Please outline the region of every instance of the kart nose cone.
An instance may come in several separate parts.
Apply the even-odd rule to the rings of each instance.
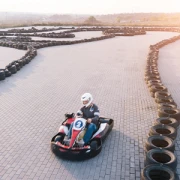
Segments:
[[[72,148],[72,146],[73,146],[78,135],[80,131],[78,130],[76,130],[72,129],[72,133],[71,140],[70,139],[69,147]]]

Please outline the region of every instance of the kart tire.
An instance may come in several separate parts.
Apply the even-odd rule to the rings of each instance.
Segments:
[[[97,141],[92,141],[90,144],[91,149],[95,151],[96,149],[97,151],[98,145]]]
[[[5,79],[5,71],[4,70],[0,70],[0,81]]]
[[[167,166],[162,166],[155,164],[151,165],[149,165],[145,167],[141,173],[141,180],[179,180],[179,178],[175,172],[170,168]]]
[[[18,60],[18,62],[21,69],[23,66],[23,61],[22,60]]]
[[[6,77],[10,77],[11,76],[11,72],[7,69],[5,69],[5,75]]]
[[[175,118],[179,123],[180,121],[180,110],[176,109],[168,109],[162,108],[164,109],[158,109],[158,116],[161,117],[170,117]]]
[[[156,135],[152,136],[149,136],[146,141],[145,144],[145,152],[147,152],[152,149],[161,149],[170,150],[168,151],[174,152],[175,148],[175,142],[170,138],[166,136],[163,136]]]
[[[25,66],[27,64],[26,59],[22,59],[23,66]]]
[[[149,79],[148,84],[151,84],[156,83],[154,84],[159,83],[163,83],[159,80],[150,80]]]
[[[154,94],[156,94],[154,92],[150,92],[151,97],[155,98]]]
[[[61,135],[58,135],[54,138],[54,142],[60,142],[62,140],[62,136]]]
[[[173,109],[177,108],[177,105],[172,104],[168,103],[158,103],[157,105],[158,109],[163,109],[164,108],[169,109]]]
[[[158,91],[167,91],[167,88],[164,86],[156,86],[154,85],[150,87],[150,92],[153,92],[154,93]]]
[[[153,80],[161,80],[160,77],[161,76],[152,75],[148,75],[150,76],[146,76],[145,79],[146,83],[148,83],[148,81]]]
[[[15,74],[17,71],[16,67],[17,66],[13,65],[11,66],[10,66],[8,70],[12,73],[10,74]]]
[[[155,102],[158,103],[171,103],[176,105],[176,104],[173,99],[172,97],[163,97],[159,98],[155,97]]]
[[[171,97],[171,94],[167,92],[165,92],[157,91],[155,94],[155,98],[162,98]]]
[[[169,167],[173,169],[174,170],[176,169],[177,165],[177,159],[175,155],[170,151],[162,149],[153,149],[149,151],[148,151],[146,155],[145,161],[145,165],[155,164],[164,165]]]
[[[161,124],[167,125],[172,127],[176,129],[177,128],[179,127],[179,123],[175,118],[165,117],[159,117],[161,118],[157,118],[154,123],[154,125]]]
[[[158,135],[163,135],[173,139],[173,140],[175,139],[177,135],[177,131],[176,129],[172,127],[167,125],[163,125],[159,124],[159,125],[152,126],[149,131],[149,136]]]
[[[152,86],[163,86],[163,84],[159,82],[155,83],[155,82],[151,83],[146,84],[148,85],[148,89],[149,88]]]
[[[18,72],[21,68],[19,64],[20,63],[15,63],[15,65]]]

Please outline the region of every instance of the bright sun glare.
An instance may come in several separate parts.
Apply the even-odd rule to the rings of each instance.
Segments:
[[[28,12],[51,13],[57,13],[61,14],[65,13],[72,14],[111,14],[116,13],[149,12],[169,12],[167,13],[176,12],[180,12],[180,0],[145,0],[125,0],[127,1],[114,0],[108,1],[110,0],[93,0],[89,1],[79,0],[50,0],[52,1],[46,0],[25,0],[27,1],[21,0],[6,0],[1,2],[0,11],[7,12],[15,11],[16,12]]]

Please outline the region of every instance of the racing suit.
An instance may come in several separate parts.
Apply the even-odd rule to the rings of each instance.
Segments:
[[[86,126],[87,130],[85,134],[83,139],[85,144],[88,143],[91,138],[93,134],[96,130],[98,125],[99,115],[100,115],[99,110],[97,105],[93,104],[89,106],[88,107],[84,106],[77,112],[77,116],[82,116],[82,118],[86,119],[91,118],[92,120],[93,121],[89,124],[88,122]],[[68,134],[68,138],[71,138],[73,123],[72,123],[69,130]]]

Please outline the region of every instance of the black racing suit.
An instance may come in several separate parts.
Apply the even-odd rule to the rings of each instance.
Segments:
[[[97,128],[100,112],[99,114],[99,109],[97,105],[93,104],[92,105],[88,107],[84,106],[77,112],[78,117],[80,115],[82,115],[82,118],[86,119],[90,118],[92,119],[92,123],[96,125]]]

